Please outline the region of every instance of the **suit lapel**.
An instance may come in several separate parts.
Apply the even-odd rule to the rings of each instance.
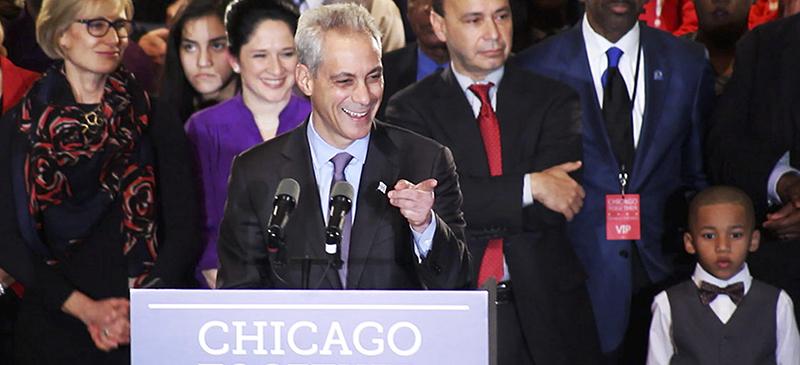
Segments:
[[[517,161],[519,157],[519,152],[524,150],[523,146],[518,145],[520,133],[526,120],[526,111],[530,109],[525,107],[520,107],[519,100],[530,100],[526,93],[526,87],[518,85],[516,76],[520,71],[510,64],[506,65],[503,77],[498,87],[496,101],[496,113],[500,126],[502,155],[503,167],[505,172],[510,172],[509,168],[512,167],[512,161]]]
[[[597,95],[586,51],[586,46],[582,32],[582,23],[580,22],[569,31],[570,41],[564,42],[565,46],[561,55],[562,64],[567,65],[567,72],[572,84],[576,86],[577,91],[587,100],[581,104],[589,107],[582,111],[584,115],[582,128],[584,135],[592,136],[596,139],[605,143],[605,148],[597,149],[606,152],[601,156],[596,156],[618,168],[619,164],[613,151],[599,101]]]
[[[378,227],[382,225],[389,204],[385,192],[389,191],[397,180],[399,173],[399,165],[396,159],[401,153],[386,134],[385,129],[377,123],[371,134],[366,160],[362,170],[355,221],[352,229],[347,278],[348,288],[358,288],[371,248],[375,242],[374,238]],[[379,190],[380,183],[384,183],[387,187],[383,192]]]
[[[652,162],[647,161],[656,138],[655,134],[662,119],[664,109],[663,104],[671,78],[669,65],[666,57],[662,57],[660,49],[664,48],[659,43],[657,38],[651,36],[651,32],[657,31],[648,27],[640,25],[640,40],[644,54],[644,72],[645,108],[642,120],[642,126],[636,150],[632,175],[632,189],[637,189],[644,180],[642,175],[653,169]]]
[[[280,175],[294,178],[300,186],[301,195],[298,200],[296,211],[303,215],[301,224],[296,225],[296,237],[302,237],[296,246],[289,246],[289,259],[306,257],[317,258],[324,257],[324,220],[322,210],[320,206],[320,197],[312,162],[308,140],[306,135],[308,118],[306,122],[292,132],[291,139],[285,146],[282,152],[287,161],[281,168]],[[330,287],[340,289],[342,286],[338,275],[334,269],[324,270]],[[312,284],[321,280],[312,276],[310,280]],[[317,265],[311,269],[313,274]],[[295,218],[300,215],[296,212]]]
[[[593,91],[590,95],[594,95],[594,87],[585,44],[582,33],[582,25],[579,23],[567,32],[568,41],[563,42],[564,47],[561,48],[560,57],[563,65],[567,65],[567,74],[573,79],[579,81],[586,86],[588,91]],[[600,107],[596,97],[593,98],[598,109]]]
[[[432,101],[434,117],[432,120],[441,124],[438,128],[446,134],[448,139],[439,142],[452,148],[453,154],[463,161],[470,161],[470,163],[458,166],[460,171],[468,171],[472,174],[489,175],[488,161],[483,147],[481,134],[475,117],[465,95],[449,67],[441,75],[437,87],[438,91],[436,99]],[[477,145],[473,141],[478,141]]]
[[[407,67],[403,69],[403,73],[400,77],[401,85],[408,85],[412,84],[416,82],[417,70],[417,55],[418,49],[415,45],[411,51],[407,52],[404,57],[406,58],[405,62],[399,63],[402,64],[409,65],[412,67]]]

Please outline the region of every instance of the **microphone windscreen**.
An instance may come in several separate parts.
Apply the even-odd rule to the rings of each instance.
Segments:
[[[352,185],[345,181],[340,181],[335,183],[331,190],[330,197],[332,198],[338,196],[343,196],[352,201],[354,194],[354,190]]]
[[[277,188],[275,196],[286,195],[291,197],[296,202],[298,201],[300,192],[300,187],[298,182],[292,178],[283,178],[280,182]]]

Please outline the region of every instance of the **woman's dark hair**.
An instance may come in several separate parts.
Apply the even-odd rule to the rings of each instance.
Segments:
[[[176,15],[175,20],[169,31],[167,42],[167,51],[165,59],[165,64],[161,87],[159,91],[160,99],[177,110],[182,122],[186,122],[191,115],[197,109],[195,102],[200,99],[200,95],[187,80],[180,58],[180,50],[184,27],[190,21],[211,15],[218,17],[222,23],[224,17],[225,7],[229,0],[190,0],[186,6]]]
[[[241,47],[248,42],[255,29],[262,21],[269,20],[282,21],[288,25],[292,33],[295,34],[300,13],[296,6],[290,0],[234,0],[228,7],[225,13],[225,25],[228,36],[229,46],[229,51],[233,56],[238,58]]]

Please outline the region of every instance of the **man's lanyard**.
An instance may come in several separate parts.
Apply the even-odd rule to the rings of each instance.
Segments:
[[[641,204],[639,194],[625,194],[630,182],[628,167],[621,163],[618,178],[621,194],[606,194],[606,239],[612,241],[628,241],[641,239]],[[640,68],[640,59],[642,52],[641,38],[640,38],[637,52],[633,94],[631,101],[631,116],[634,110],[635,101],[638,90],[638,79]]]
[[[642,49],[641,32],[637,48],[636,64],[634,78],[634,87],[630,106],[631,120],[633,120],[633,115],[636,97],[638,90],[638,75],[639,77]],[[622,195],[625,196],[626,187],[628,186],[630,179],[628,167],[621,163],[619,171],[618,178],[620,185],[620,190]]]

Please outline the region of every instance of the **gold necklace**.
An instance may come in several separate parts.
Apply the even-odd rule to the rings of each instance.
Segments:
[[[92,110],[83,114],[84,123],[80,123],[82,133],[86,134],[91,128],[93,130],[97,127],[101,126],[104,121],[103,117],[99,113],[102,106],[102,102]]]

